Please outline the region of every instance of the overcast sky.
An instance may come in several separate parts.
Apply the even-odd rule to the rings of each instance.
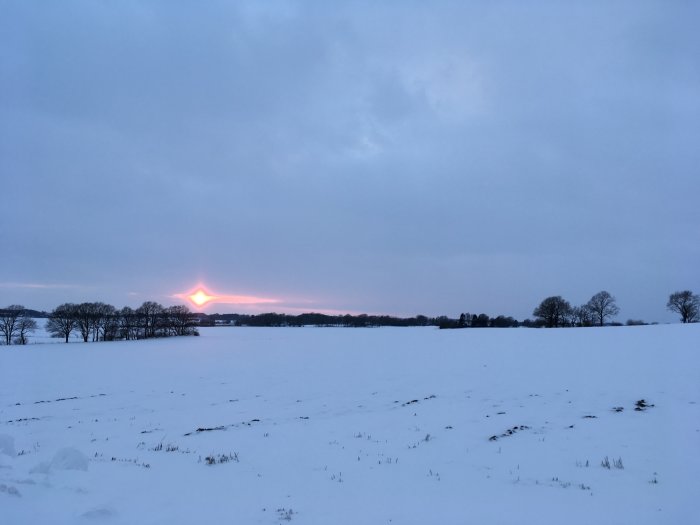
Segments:
[[[700,2],[521,2],[311,2],[61,1],[1,0],[0,9],[0,306],[16,303],[47,310],[60,303],[101,300],[121,307],[152,299],[170,305],[181,301],[173,296],[205,283],[211,292],[272,300],[277,303],[211,305],[206,311],[331,311],[458,316],[461,311],[526,318],[545,296],[560,295],[577,305],[604,289],[616,296],[621,310],[618,320],[668,321],[677,318],[664,310],[669,293],[682,289],[700,290]]]

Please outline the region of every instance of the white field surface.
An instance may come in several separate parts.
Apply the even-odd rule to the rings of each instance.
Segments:
[[[117,523],[124,524],[262,523],[335,524],[698,524],[700,480],[700,325],[663,326],[545,330],[523,329],[438,330],[431,328],[332,329],[326,328],[209,328],[199,337],[130,342],[0,347],[0,523],[5,524]],[[228,462],[208,466],[205,457],[234,457]],[[635,412],[635,402],[643,398],[654,407]],[[488,441],[516,427],[516,433]],[[607,455],[611,469],[600,466]],[[612,465],[621,458],[623,469]]]

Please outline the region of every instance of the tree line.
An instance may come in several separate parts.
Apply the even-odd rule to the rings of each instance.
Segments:
[[[534,309],[533,314],[541,325],[549,328],[571,326],[604,326],[608,319],[614,318],[619,312],[619,308],[614,297],[608,291],[601,291],[593,296],[587,303],[579,306],[573,306],[560,296],[552,296],[545,299]]]
[[[454,319],[444,316],[436,318],[436,324],[439,328],[444,329],[475,328],[507,328],[523,326],[528,326],[527,321],[521,322],[510,316],[499,315],[495,317],[491,317],[484,313],[477,314],[465,313],[461,313],[458,319]]]
[[[463,313],[459,319],[454,319],[447,316],[430,317],[423,315],[405,318],[386,315],[370,315],[366,314],[354,315],[347,314],[341,315],[330,315],[318,313],[306,313],[295,315],[276,313],[266,313],[254,315],[240,314],[197,314],[201,320],[201,326],[227,325],[234,326],[263,327],[297,327],[306,326],[329,327],[354,327],[358,328],[373,327],[404,327],[433,326],[445,328],[451,328],[471,326],[496,327],[518,326],[519,322],[511,317],[501,316],[491,318],[485,314],[473,315]],[[464,322],[466,318],[470,319],[469,323]],[[473,316],[474,324],[470,323]]]
[[[533,311],[536,325],[547,327],[570,327],[603,326],[619,314],[620,310],[616,303],[616,299],[608,291],[601,291],[593,296],[587,303],[579,306],[573,306],[560,296],[547,297]],[[700,297],[689,290],[672,293],[669,297],[667,304],[667,309],[680,315],[681,323],[692,323],[700,321]],[[626,324],[631,325],[646,324],[641,321],[628,320]]]
[[[165,307],[153,301],[147,301],[135,309],[128,307],[117,309],[111,305],[100,302],[87,302],[78,304],[66,303],[59,306],[49,313],[44,329],[53,337],[61,338],[67,343],[72,334],[78,334],[84,342],[145,339],[149,338],[192,335],[198,335],[195,315],[184,305]],[[30,317],[30,312],[21,305],[12,305],[0,310],[0,333],[4,344],[27,344],[29,335],[38,328],[36,321]]]
[[[205,317],[211,324],[222,323],[230,324],[234,326],[265,327],[293,327],[308,326],[331,327],[356,327],[360,328],[369,327],[392,326],[398,327],[425,326],[437,325],[436,319],[420,315],[409,318],[403,318],[385,315],[370,315],[366,314],[354,315],[347,314],[343,315],[330,315],[318,313],[306,313],[295,315],[276,313],[265,313],[256,315],[236,314],[212,314]]]
[[[52,337],[63,338],[67,343],[72,334],[78,334],[84,342],[95,341],[131,340],[173,336],[198,335],[197,326],[212,325],[225,323],[237,326],[265,327],[326,326],[331,327],[436,326],[442,329],[457,328],[562,327],[603,326],[607,324],[621,325],[612,321],[620,312],[615,297],[606,291],[600,291],[583,305],[573,306],[560,296],[547,297],[533,311],[534,320],[519,321],[510,316],[462,313],[457,319],[446,316],[430,317],[422,315],[406,318],[383,315],[329,315],[318,313],[307,313],[296,315],[269,313],[256,315],[236,314],[210,314],[193,313],[184,305],[165,307],[149,300],[136,309],[125,307],[119,310],[111,305],[99,302],[60,305],[47,315],[46,329]],[[0,344],[27,344],[29,336],[39,327],[33,317],[44,313],[26,309],[20,305],[12,305],[0,310]],[[688,290],[671,293],[666,306],[668,310],[678,314],[682,323],[700,322],[700,296]],[[642,321],[629,319],[627,325],[647,324]]]

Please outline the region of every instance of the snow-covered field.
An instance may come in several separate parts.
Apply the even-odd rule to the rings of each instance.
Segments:
[[[130,342],[0,347],[0,524],[114,523],[127,524],[257,523],[340,524],[698,524],[700,477],[700,324],[595,329],[481,329],[441,331],[435,329],[203,328],[201,337]],[[637,411],[634,404],[643,398],[649,407]]]

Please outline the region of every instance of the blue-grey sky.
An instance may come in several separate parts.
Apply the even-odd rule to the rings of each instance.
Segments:
[[[207,311],[339,311],[430,315],[481,312],[526,318],[544,297],[558,294],[579,305],[604,288],[616,296],[622,312],[617,319],[674,320],[664,307],[670,292],[690,288],[700,293],[700,31],[700,3],[687,1],[511,2],[395,2],[63,1],[1,0],[0,11],[0,303],[49,309],[64,301],[102,300],[122,307],[153,299],[169,305],[200,282],[214,293],[273,299],[278,303],[214,305]]]

